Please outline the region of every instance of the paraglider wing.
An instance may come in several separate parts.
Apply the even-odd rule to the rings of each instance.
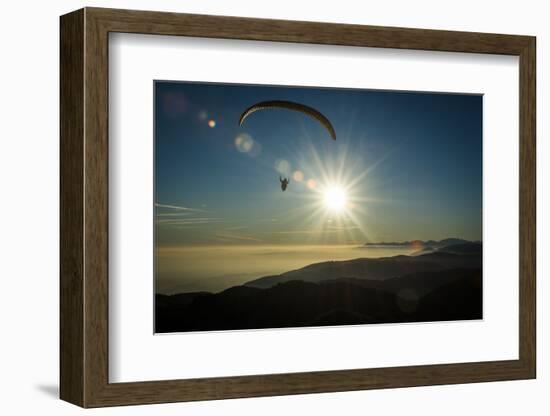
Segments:
[[[266,109],[285,109],[300,112],[309,116],[321,123],[323,126],[329,133],[333,140],[336,140],[336,133],[331,123],[322,113],[311,107],[301,104],[289,101],[278,101],[265,101],[254,104],[243,112],[239,120],[239,125],[242,125],[245,120],[254,112]]]

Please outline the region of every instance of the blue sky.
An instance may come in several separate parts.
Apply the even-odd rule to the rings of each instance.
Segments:
[[[481,241],[482,177],[482,96],[475,95],[381,91],[156,81],[155,86],[155,165],[156,239],[159,246],[247,244],[356,244],[367,242],[458,237]],[[239,127],[239,115],[252,104],[265,100],[288,100],[311,106],[325,115],[335,127],[337,140],[333,141],[320,123],[300,113],[287,110],[267,110],[254,113]],[[335,211],[326,205],[328,189],[341,189],[345,197],[345,208]],[[279,175],[292,178],[287,191],[281,193]]]

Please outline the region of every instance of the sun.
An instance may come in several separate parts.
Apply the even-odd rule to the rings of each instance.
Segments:
[[[324,190],[323,194],[323,198],[324,204],[328,211],[335,213],[341,213],[345,211],[347,203],[347,196],[344,188],[337,186],[329,186]]]

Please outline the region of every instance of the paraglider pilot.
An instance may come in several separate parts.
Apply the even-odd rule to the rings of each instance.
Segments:
[[[286,189],[290,181],[287,178],[283,179],[280,176],[281,188],[283,192],[286,190]]]

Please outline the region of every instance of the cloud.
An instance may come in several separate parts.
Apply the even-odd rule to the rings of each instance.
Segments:
[[[223,234],[216,234],[216,237],[220,239],[227,240],[248,241],[261,242],[265,241],[248,235],[241,235],[225,233]]]
[[[353,225],[348,226],[342,225],[344,226],[333,225],[329,225],[327,228],[330,230],[338,231],[342,231],[359,229],[357,226]]]
[[[239,226],[227,227],[223,230],[225,231],[237,231],[250,228],[248,225],[242,225],[244,226]]]
[[[167,204],[155,203],[155,207],[160,208],[176,210],[190,211],[195,212],[204,212],[204,210],[200,209],[192,208],[179,205]]]
[[[282,230],[280,231],[271,231],[268,233],[273,234],[318,234],[323,233],[323,230]]]
[[[157,219],[156,222],[159,225],[178,226],[182,226],[204,224],[217,223],[222,221],[223,218],[199,217],[197,218],[170,219]]]
[[[343,231],[355,229],[358,227],[344,227],[330,226],[323,229],[299,230],[291,230],[271,231],[268,233],[273,234],[291,235],[294,234],[336,234]]]
[[[254,224],[268,222],[275,222],[278,220],[274,218],[252,219],[247,219],[243,219],[233,220],[230,221],[231,226],[225,227],[222,231],[237,231],[251,228]],[[239,224],[245,223],[243,226]]]
[[[188,216],[193,214],[191,212],[187,212],[183,211],[185,212],[179,212],[161,213],[157,213],[156,216],[159,217],[175,217]]]

